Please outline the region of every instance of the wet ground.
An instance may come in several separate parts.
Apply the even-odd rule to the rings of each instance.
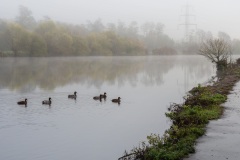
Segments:
[[[184,160],[227,160],[225,159],[232,160],[240,160],[240,82],[237,82],[233,90],[228,96],[227,102],[223,104],[225,110],[223,115],[220,119],[212,121],[208,124],[207,129],[206,135],[200,138],[197,142],[196,149],[196,153],[191,155]]]

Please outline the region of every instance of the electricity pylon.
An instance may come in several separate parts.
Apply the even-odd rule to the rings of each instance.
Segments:
[[[190,42],[190,31],[189,33],[190,26],[194,26],[197,27],[197,24],[192,23],[191,18],[191,17],[195,17],[195,15],[190,14],[190,6],[188,2],[187,3],[185,7],[184,6],[185,10],[185,14],[181,15],[182,16],[185,18],[184,23],[178,25],[182,25],[185,26],[185,40],[186,42]]]

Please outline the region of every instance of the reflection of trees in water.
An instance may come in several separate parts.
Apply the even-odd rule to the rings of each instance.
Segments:
[[[66,85],[70,83],[77,83],[86,84],[88,87],[93,85],[97,87],[101,86],[103,83],[123,85],[127,81],[133,83],[137,78],[137,73],[143,71],[144,63],[144,58],[140,59],[136,61],[132,61],[131,58],[113,58],[109,57],[103,58],[90,57],[90,58],[85,57],[79,58],[73,57],[75,58],[7,58],[1,59],[0,68],[1,66],[0,74],[2,75],[0,80],[0,84],[1,88],[8,88],[12,90],[20,90],[22,91],[33,90],[37,87],[46,90],[51,90],[57,87]]]
[[[145,71],[148,76],[145,76],[142,81],[145,85],[159,84],[159,85],[163,83],[164,79],[163,78],[166,73],[173,68],[181,68],[182,72],[187,75],[185,75],[188,80],[188,81],[194,79],[200,79],[204,77],[208,77],[210,72],[211,74],[213,69],[213,68],[212,64],[208,62],[205,58],[198,56],[180,56],[174,57],[170,56],[161,56],[159,57],[153,58],[146,63],[145,64]],[[172,77],[175,78],[177,77]]]
[[[73,83],[80,83],[84,85],[99,87],[103,84],[106,83],[110,85],[117,85],[121,86],[128,82],[133,86],[137,85],[139,81],[147,85],[153,85],[157,84],[159,85],[163,83],[163,77],[177,62],[175,57],[163,57],[158,56],[154,57],[87,57],[41,58],[6,58],[0,59],[0,72],[1,76],[0,83],[0,88],[8,88],[12,90],[25,91],[30,91],[35,89],[38,87],[45,90],[51,90],[57,87]],[[202,62],[197,63],[195,59],[192,63],[192,67],[186,67],[191,70],[190,73],[193,74],[197,73],[200,78],[210,66],[203,67]],[[191,63],[191,61],[186,61],[186,63]],[[184,61],[185,59],[180,60]]]
[[[175,57],[171,56],[160,56],[162,57],[155,56],[157,57],[153,57],[146,62],[145,64],[145,68],[144,75],[147,75],[143,77],[142,82],[146,85],[150,86],[154,84],[158,84],[159,85],[163,83],[163,79],[164,75],[165,74],[174,66],[175,62]]]
[[[213,71],[213,66],[210,62],[206,60],[206,58],[199,56],[181,56],[177,62],[177,64],[176,65],[180,67],[181,65],[182,69],[185,69],[187,73],[189,78],[195,78],[195,77],[199,79],[200,78],[208,76],[211,71]]]

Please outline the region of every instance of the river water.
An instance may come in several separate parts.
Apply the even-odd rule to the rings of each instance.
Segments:
[[[138,145],[141,141],[145,141],[147,136],[152,133],[156,133],[162,135],[167,128],[172,124],[165,116],[170,103],[181,103],[186,92],[199,83],[203,83],[210,79],[215,73],[215,69],[211,63],[204,58],[199,56],[150,56],[146,57],[82,57],[40,58],[0,58],[0,160],[77,160],[81,159],[86,160],[114,160],[123,155],[124,150],[129,150]],[[97,96],[102,93],[106,92],[107,96],[106,100],[98,101],[93,100],[93,96]],[[29,99],[27,107],[17,105],[17,101],[25,99]],[[42,105],[42,101],[49,97],[53,98],[51,106],[46,105]],[[72,93],[77,90],[77,99],[68,99],[68,95]],[[121,104],[111,103],[111,99],[121,97]]]

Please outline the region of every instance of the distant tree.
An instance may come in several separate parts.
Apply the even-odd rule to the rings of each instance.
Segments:
[[[31,42],[31,34],[21,26],[18,24],[14,23],[10,23],[6,32],[7,39],[10,46],[11,46],[11,50],[14,52],[15,56],[27,56],[29,54]]]
[[[87,23],[88,29],[92,32],[100,32],[104,31],[105,27],[102,22],[101,19],[98,19],[92,23],[91,21],[88,21],[88,25]]]
[[[7,51],[11,50],[10,41],[9,37],[10,38],[7,34],[6,35],[8,29],[8,25],[6,21],[0,20],[0,51],[5,51],[9,50]]]
[[[212,39],[213,37],[212,33],[209,31],[207,32],[203,30],[199,29],[196,31],[196,35],[197,43],[203,43],[201,42],[205,41],[209,39]]]
[[[203,42],[202,43],[199,50],[199,54],[204,56],[206,57],[214,63],[216,64],[218,70],[220,70],[227,66],[228,60],[230,60],[231,56],[231,47],[229,43],[222,39],[209,39]]]
[[[113,23],[108,23],[107,26],[107,30],[111,31],[116,33],[117,29],[116,25]]]
[[[45,20],[47,21],[42,21],[40,22],[35,30],[35,32],[42,36],[44,36],[46,33],[53,32],[57,29],[55,28],[57,28],[55,23],[53,22],[55,21],[49,20]]]
[[[158,49],[164,47],[172,47],[174,44],[174,42],[170,37],[163,33],[163,31],[164,25],[161,23],[156,23],[156,24],[152,22],[147,22],[149,23],[145,23],[141,26],[142,34],[143,32],[143,36],[142,38],[144,42],[149,53],[151,53],[153,50]]]
[[[238,39],[233,39],[232,44],[233,54],[240,54],[240,40]]]
[[[137,22],[136,21],[132,21],[129,25],[128,30],[127,28],[127,33],[128,37],[133,38],[138,38],[138,32],[139,28]]]
[[[73,55],[77,55],[79,56],[83,55],[85,56],[89,55],[90,50],[89,48],[87,39],[83,37],[79,36],[73,36],[73,46],[72,44],[73,50]]]
[[[162,34],[163,33],[164,25],[161,23],[157,23],[155,26],[155,30],[157,34]]]
[[[145,23],[141,26],[141,30],[143,33],[145,37],[148,33],[149,34],[150,31],[154,28],[155,24],[152,22],[147,22]]]
[[[223,32],[218,32],[218,37],[219,39],[223,39],[225,41],[229,43],[231,43],[231,38],[227,33]]]
[[[37,34],[36,33],[32,33],[31,36],[30,54],[30,56],[47,56],[47,45],[43,38]]]
[[[101,50],[102,46],[101,45],[98,37],[100,36],[96,33],[92,33],[87,37],[88,41],[88,45],[90,49],[90,55],[100,55]]]
[[[111,43],[110,48],[111,51],[113,55],[119,55],[122,51],[123,53],[123,44],[121,39],[123,39],[123,37],[121,37],[114,32],[112,31],[108,31],[104,33],[107,37]]]
[[[123,36],[127,36],[127,31],[126,33],[127,29],[125,23],[121,21],[118,21],[117,28],[117,34]]]
[[[55,56],[59,54],[58,52],[59,50],[58,41],[60,34],[62,34],[63,33],[59,31],[59,29],[56,24],[52,21],[42,21],[38,26],[35,31],[38,35],[42,37],[42,38],[45,42],[47,46],[47,51],[49,56]]]
[[[65,33],[59,33],[59,35],[57,37],[57,46],[56,44],[57,50],[57,54],[61,55],[66,56],[72,55],[72,48],[73,40],[71,36],[69,34]]]
[[[30,11],[27,7],[23,6],[19,6],[19,14],[16,18],[16,22],[25,28],[29,29],[33,29],[36,25],[36,22],[33,16],[32,15],[31,9]]]

